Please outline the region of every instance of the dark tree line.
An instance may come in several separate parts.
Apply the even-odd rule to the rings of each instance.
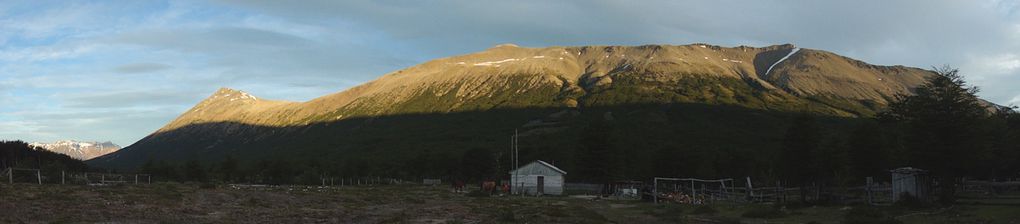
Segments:
[[[263,159],[245,163],[229,156],[218,162],[204,162],[197,160],[189,160],[182,163],[175,163],[159,160],[148,160],[137,172],[155,175],[158,180],[167,181],[246,183],[279,184],[308,184],[313,185],[322,183],[322,178],[336,178],[407,177],[384,172],[373,172],[368,163],[347,161],[342,163],[332,162],[321,162],[315,159],[301,160],[280,159],[274,160]],[[484,148],[473,148],[464,153],[460,158],[453,160],[437,160],[429,155],[410,163],[422,163],[441,172],[427,171],[431,173],[438,173],[449,172],[449,175],[421,176],[427,178],[441,178],[449,180],[479,181],[486,180],[496,180],[500,177],[494,153]]]
[[[976,95],[978,88],[967,85],[957,70],[945,67],[935,69],[935,74],[911,94],[899,96],[891,102],[888,108],[875,117],[856,119],[847,127],[835,127],[823,117],[805,113],[791,116],[786,131],[779,140],[780,149],[771,156],[741,149],[721,148],[679,148],[664,147],[656,151],[653,156],[635,163],[622,158],[630,152],[619,150],[627,147],[614,145],[612,125],[594,122],[584,131],[576,158],[580,168],[570,176],[573,180],[599,182],[627,178],[645,178],[649,176],[700,177],[706,178],[752,176],[771,184],[778,180],[788,186],[845,186],[862,184],[866,176],[888,181],[890,169],[909,166],[929,170],[944,185],[940,189],[943,200],[951,200],[954,182],[962,178],[999,179],[1020,177],[1020,116],[1014,108],[993,106],[982,102]],[[652,167],[651,172],[622,174],[627,166]]]
[[[927,83],[916,89],[914,95],[904,96],[890,106],[889,110],[879,115],[879,120],[895,132],[896,139],[892,140],[892,152],[898,160],[898,165],[908,165],[930,170],[940,181],[939,191],[940,199],[944,201],[952,201],[955,194],[955,185],[960,178],[1009,178],[1018,176],[1018,168],[1015,162],[1019,159],[1020,146],[1017,141],[1017,136],[1020,132],[1017,126],[1019,117],[1013,108],[991,108],[984,105],[976,96],[979,88],[967,85],[957,69],[942,67],[935,70],[937,75],[929,79]]]
[[[9,168],[9,167],[58,171],[67,171],[82,172],[86,171],[90,168],[80,160],[71,157],[66,155],[53,152],[43,149],[32,148],[28,143],[21,141],[0,141],[0,169]]]
[[[938,191],[941,201],[951,202],[955,194],[955,184],[962,178],[1014,178],[1020,175],[1020,115],[1013,109],[984,105],[975,95],[978,91],[977,87],[968,86],[956,69],[944,67],[935,70],[936,74],[915,90],[915,94],[901,96],[875,118],[863,121],[847,137],[827,135],[825,130],[818,130],[809,116],[798,116],[788,130],[784,139],[784,150],[779,160],[782,180],[801,186],[809,183],[832,184],[846,184],[839,177],[861,178],[869,176],[886,177],[890,169],[907,166],[929,170],[939,181]]]

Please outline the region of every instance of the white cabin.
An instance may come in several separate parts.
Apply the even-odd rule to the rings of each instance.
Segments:
[[[540,160],[537,160],[509,172],[511,176],[511,190],[514,194],[543,195],[560,195],[563,193],[564,179],[566,172],[548,163]]]

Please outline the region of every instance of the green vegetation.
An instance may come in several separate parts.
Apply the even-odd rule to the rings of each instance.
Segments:
[[[848,224],[899,224],[904,223],[892,217],[880,208],[872,207],[855,207],[845,214],[843,223]]]
[[[697,206],[692,212],[692,214],[697,214],[701,215],[710,214],[715,214],[719,212],[719,211],[709,205],[700,205],[702,206]]]
[[[747,218],[769,219],[773,219],[780,218],[787,216],[783,211],[775,207],[769,206],[757,206],[749,209],[742,213],[741,216]]]

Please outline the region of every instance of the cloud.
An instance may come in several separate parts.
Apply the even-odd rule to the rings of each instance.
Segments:
[[[0,61],[25,62],[31,62],[49,60],[54,60],[73,57],[89,53],[95,49],[95,45],[61,45],[59,46],[50,46],[28,47],[19,49],[5,50],[0,50]]]
[[[355,86],[388,72],[437,58],[479,51],[500,43],[514,43],[524,46],[678,44],[702,42],[731,46],[742,45],[760,46],[787,43],[834,52],[875,64],[900,64],[924,68],[945,63],[960,67],[970,83],[982,87],[981,96],[996,103],[1016,103],[1020,94],[1020,25],[1019,0],[937,1],[921,3],[906,0],[822,1],[651,0],[645,1],[600,0],[447,1],[412,2],[307,0],[300,4],[268,0],[223,0],[211,2],[185,0],[166,2],[72,2],[0,1],[0,101],[5,107],[0,108],[0,129],[14,134],[3,134],[29,140],[86,139],[111,139],[121,144],[141,138],[222,86],[242,89],[264,98],[302,101]]]
[[[18,140],[17,136],[18,137],[26,133],[32,133],[36,135],[42,135],[45,133],[40,133],[37,131],[43,127],[39,123],[31,121],[16,120],[12,121],[8,121],[0,120],[0,140]]]
[[[172,68],[172,66],[164,64],[158,63],[134,63],[130,64],[126,64],[118,66],[112,70],[118,73],[130,74],[155,72]]]
[[[71,96],[62,97],[67,103],[65,106],[73,108],[118,108],[138,106],[169,105],[177,105],[193,103],[197,103],[200,99],[195,97],[197,93],[193,92],[170,91],[145,89],[147,90],[118,91],[112,92],[107,91],[92,93],[77,93]]]
[[[23,9],[19,12],[8,8],[7,12],[19,16],[12,18],[0,18],[0,29],[9,33],[15,33],[24,38],[44,38],[59,34],[65,29],[80,29],[97,25],[94,23],[89,23],[86,18],[98,13],[101,10],[99,6],[94,4],[70,3],[62,3],[60,7],[56,7],[42,3],[38,3],[40,7],[32,9]]]
[[[266,30],[238,27],[219,27],[215,28],[195,29],[146,30],[123,34],[114,40],[116,42],[141,45],[161,49],[168,49],[192,52],[231,52],[235,51],[252,52],[307,46],[309,41],[300,37]]]
[[[136,108],[126,109],[92,109],[73,111],[38,111],[9,113],[4,116],[16,116],[20,120],[8,121],[0,120],[0,133],[5,137],[12,137],[29,141],[43,141],[47,142],[59,140],[74,139],[106,141],[110,140],[118,144],[127,145],[148,133],[152,132],[171,120],[176,116],[176,111],[157,108],[143,109]]]
[[[965,68],[969,79],[975,80],[1018,75],[1015,52],[1020,52],[1020,19],[1017,0],[915,2],[906,0],[824,1],[791,2],[777,1],[678,1],[658,0],[637,2],[609,0],[585,1],[437,1],[394,4],[367,0],[344,1],[314,0],[296,4],[267,0],[242,1],[222,0],[223,4],[256,11],[300,24],[324,26],[339,24],[372,33],[381,33],[381,40],[408,45],[407,51],[415,51],[425,59],[477,51],[496,44],[511,42],[525,46],[540,47],[560,45],[611,45],[712,43],[731,46],[742,45],[759,46],[790,43],[803,47],[827,50],[876,64],[903,65],[925,68],[935,65],[949,64]],[[1003,94],[1009,89],[985,88],[983,94],[993,101],[1004,102]],[[971,58],[984,58],[992,61],[975,61]]]
[[[203,58],[198,62],[205,69],[216,69],[219,80],[228,82],[259,78],[273,78],[286,76],[301,80],[310,77],[329,77],[335,79],[366,81],[377,75],[396,69],[394,64],[405,66],[414,62],[394,57],[390,53],[354,43],[338,43],[312,39],[298,35],[308,35],[315,38],[319,34],[305,29],[280,31],[258,28],[232,26],[230,27],[196,28],[177,28],[170,30],[142,30],[127,32],[109,39],[107,43],[119,45],[131,45],[159,51],[168,51]],[[332,86],[335,91],[352,86]],[[283,26],[277,24],[270,28],[279,28]],[[320,82],[321,85],[336,82]]]
[[[1016,72],[1017,69],[1020,68],[1020,57],[1014,54],[1009,54],[1005,55],[998,60],[994,62],[994,66],[1004,73],[1011,73]]]

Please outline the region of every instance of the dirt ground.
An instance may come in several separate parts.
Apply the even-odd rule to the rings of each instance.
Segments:
[[[760,208],[769,205],[716,204],[707,209],[689,205],[657,205],[645,202],[624,200],[597,200],[573,197],[471,197],[463,193],[455,193],[444,187],[411,186],[339,187],[298,186],[262,187],[222,185],[218,186],[170,183],[160,183],[148,185],[130,185],[108,186],[0,184],[0,223],[809,223],[841,223],[849,206],[813,207],[779,210],[785,215],[768,219],[744,217],[748,210]],[[948,210],[916,211],[898,219],[907,223],[1020,223],[1020,206],[960,205]]]

